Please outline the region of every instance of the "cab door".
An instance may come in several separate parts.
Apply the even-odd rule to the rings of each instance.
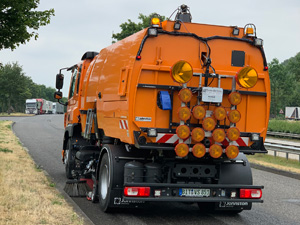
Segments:
[[[66,115],[65,118],[66,122],[65,125],[77,123],[79,122],[79,114],[78,101],[79,97],[78,94],[79,88],[79,84],[81,72],[82,64],[78,67],[77,65],[73,68],[72,73],[70,84],[69,94],[68,99],[68,103]]]

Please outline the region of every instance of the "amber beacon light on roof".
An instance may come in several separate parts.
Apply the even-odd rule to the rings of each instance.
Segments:
[[[113,208],[138,207],[147,202],[173,201],[198,203],[201,209],[206,208],[236,213],[251,209],[253,203],[262,203],[262,185],[253,185],[250,165],[245,155],[267,152],[264,146],[269,117],[270,99],[270,82],[262,39],[257,37],[255,24],[248,24],[244,27],[232,26],[222,26],[193,23],[190,8],[186,5],[180,5],[167,20],[161,22],[159,14],[149,20],[149,27],[97,52],[86,52],[79,63],[69,67],[62,68],[57,76],[55,97],[59,102],[62,97],[63,70],[71,71],[71,79],[66,112],[64,119],[65,126],[62,156],[68,181],[70,195],[74,196],[73,191],[85,182],[91,189],[87,198],[93,202],[99,201],[100,210],[107,212]]]

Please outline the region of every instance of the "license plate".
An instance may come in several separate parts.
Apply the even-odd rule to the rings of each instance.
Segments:
[[[209,197],[210,195],[210,189],[201,189],[185,188],[181,188],[183,189],[179,189],[179,196],[186,197]]]
[[[223,89],[221,88],[204,87],[203,87],[202,90],[202,101],[205,102],[221,103],[223,99]]]

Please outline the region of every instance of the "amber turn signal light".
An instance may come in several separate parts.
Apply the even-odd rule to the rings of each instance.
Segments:
[[[219,129],[215,129],[212,134],[213,139],[215,142],[219,142],[219,143],[224,141],[224,140],[226,136],[225,131],[223,129],[217,128]]]
[[[194,118],[199,119],[203,119],[205,117],[206,113],[206,111],[204,107],[199,105],[198,105],[194,107],[192,113]]]
[[[192,140],[196,142],[200,142],[204,139],[205,135],[205,133],[203,129],[199,128],[195,128],[192,130],[191,137],[192,135]]]
[[[229,94],[228,99],[231,105],[237,105],[241,103],[242,97],[240,93],[236,92],[233,92]]]
[[[239,111],[237,110],[231,110],[230,112],[229,110],[228,117],[229,121],[232,123],[236,123],[240,121],[241,117],[241,115]]]
[[[209,153],[212,158],[218,158],[222,156],[223,150],[221,146],[217,144],[213,144],[209,149]]]
[[[201,143],[197,143],[199,144],[195,144],[192,149],[192,152],[194,156],[198,158],[202,158],[206,153],[206,149],[204,145]]]
[[[183,143],[180,143],[176,145],[175,150],[176,155],[180,157],[184,157],[188,155],[189,151],[189,148],[187,144]]]
[[[190,135],[190,128],[186,125],[181,125],[177,127],[176,132],[177,136],[182,139],[187,139]]]
[[[239,153],[239,150],[237,146],[233,145],[229,145],[225,150],[225,152],[228,158],[233,159],[237,157]]]
[[[178,115],[179,119],[185,121],[189,119],[190,119],[191,115],[191,112],[189,108],[185,106],[186,107],[180,107],[178,111]]]
[[[221,107],[217,107],[214,111],[214,115],[217,120],[224,120],[226,117],[226,111],[224,107],[220,106]]]
[[[191,100],[192,96],[192,91],[190,89],[186,88],[182,89],[181,89],[178,95],[180,100],[185,103],[189,102]]]
[[[202,128],[203,126],[204,130],[209,131],[211,131],[215,128],[216,124],[216,123],[214,119],[210,117],[208,117],[204,119],[202,124]]]
[[[181,60],[174,64],[171,69],[171,75],[174,81],[178,83],[182,83],[183,84],[189,82],[193,76],[193,71],[192,67],[188,62]]]
[[[234,141],[238,140],[239,136],[240,138],[240,133],[239,129],[235,127],[232,127],[228,129],[227,132],[227,136],[230,141]]]

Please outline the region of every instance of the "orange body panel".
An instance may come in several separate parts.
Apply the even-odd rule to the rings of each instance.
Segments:
[[[89,62],[90,67],[82,78],[82,83],[80,87],[81,99],[74,95],[73,99],[78,98],[77,103],[73,105],[71,98],[68,113],[73,111],[72,122],[76,122],[80,110],[85,110],[96,107],[98,127],[103,130],[106,136],[117,138],[126,143],[135,144],[133,131],[141,131],[140,127],[157,128],[169,128],[170,110],[161,110],[157,105],[157,93],[164,89],[138,87],[139,84],[174,86],[181,86],[171,78],[170,72],[172,65],[180,60],[185,60],[191,64],[194,73],[206,73],[201,58],[202,53],[208,53],[208,48],[204,43],[194,38],[185,36],[174,36],[166,34],[160,34],[156,37],[148,37],[142,46],[141,59],[135,60],[143,39],[147,33],[147,28],[102,50],[93,62]],[[264,59],[258,47],[240,41],[216,39],[208,41],[211,51],[211,64],[217,74],[234,77],[242,67],[231,66],[231,51],[245,51],[245,66],[254,67],[258,74],[258,83],[252,88],[246,89],[236,85],[236,89],[242,93],[242,101],[237,107],[241,114],[241,119],[236,125],[241,132],[253,132],[258,133],[265,138],[269,119],[270,97],[270,82],[268,72],[264,70]],[[220,36],[232,37],[232,27],[187,23],[181,27],[180,32],[190,32],[202,37]],[[173,94],[172,123],[179,123],[180,121],[177,115],[177,111],[181,104],[177,96],[178,91],[174,90]],[[232,77],[221,78],[221,89],[232,90]],[[173,32],[174,22],[166,21],[162,23],[162,30]],[[199,86],[199,76],[194,76],[186,85],[190,88]],[[228,94],[224,94],[222,105],[228,113],[231,106],[228,100]],[[210,87],[217,87],[219,81],[209,78]],[[190,103],[190,108],[197,104],[197,98],[195,93]],[[85,115],[81,115],[83,132],[85,127]],[[190,124],[201,124],[202,122],[192,118]],[[155,142],[155,137],[147,137],[147,142]],[[230,125],[229,120],[220,122],[220,125]],[[247,94],[251,92],[267,93],[264,95]],[[242,38],[244,29],[240,28],[240,34],[237,38]],[[216,106],[210,106],[209,110],[213,110]],[[202,77],[202,87],[205,81]]]

